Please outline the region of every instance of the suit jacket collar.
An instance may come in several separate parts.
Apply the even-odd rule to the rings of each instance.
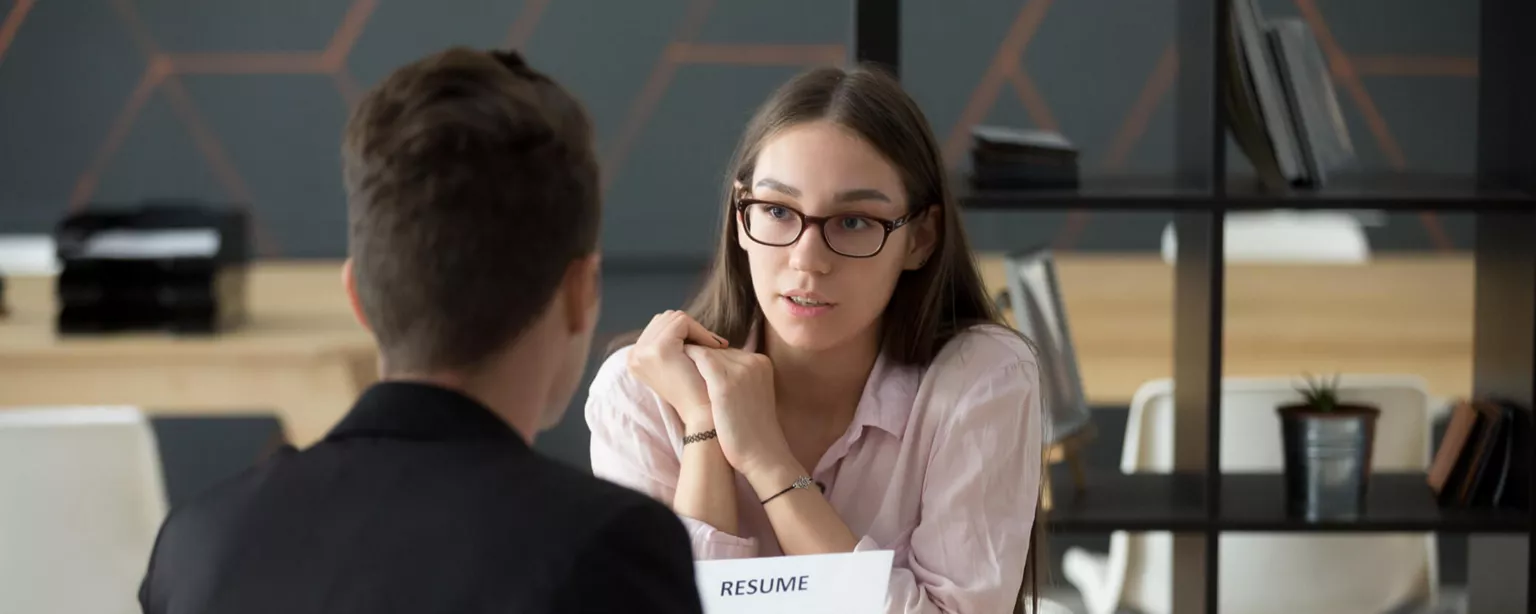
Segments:
[[[436,385],[418,382],[386,381],[371,385],[360,397],[346,416],[326,437],[327,442],[359,437],[371,437],[423,441],[503,440],[526,449],[527,445],[514,429],[481,402],[461,392]]]

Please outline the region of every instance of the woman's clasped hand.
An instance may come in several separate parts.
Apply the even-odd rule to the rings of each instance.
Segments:
[[[766,355],[728,347],[724,340],[706,329],[683,312],[673,310],[656,315],[642,333],[628,357],[630,369],[676,411],[689,435],[714,430],[729,465],[745,476],[752,476],[790,459],[792,455],[777,418],[772,362]]]
[[[684,350],[686,344],[696,344],[716,348],[727,348],[725,340],[708,331],[682,311],[670,310],[655,316],[642,332],[628,355],[628,366],[633,374],[676,410],[690,434],[715,429],[706,383],[698,369]]]

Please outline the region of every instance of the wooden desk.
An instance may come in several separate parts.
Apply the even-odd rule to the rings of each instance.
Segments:
[[[0,321],[0,407],[77,404],[129,404],[164,413],[227,413],[276,410],[284,422],[289,439],[304,446],[320,438],[351,405],[360,389],[375,380],[375,352],[371,337],[354,321],[341,288],[339,263],[278,263],[264,263],[252,269],[249,285],[250,324],[232,333],[206,338],[137,334],[84,338],[57,338],[53,332],[53,281],[52,277],[8,278],[9,318]]]
[[[61,340],[52,335],[52,279],[10,279],[11,318],[0,321],[0,406],[71,404],[133,404],[168,413],[274,410],[282,416],[291,439],[302,446],[314,441],[335,423],[374,376],[375,354],[370,337],[354,321],[340,288],[338,263],[273,263],[256,266],[250,281],[252,322],[242,330],[206,340],[143,335]],[[1472,265],[1469,257],[1404,256],[1383,258],[1360,266],[1277,266],[1231,265],[1227,268],[1226,375],[1289,375],[1305,372],[1408,373],[1424,376],[1433,395],[1460,396],[1471,391]],[[1143,381],[1172,375],[1173,269],[1153,255],[1061,255],[1059,277],[1090,403],[1125,405]],[[990,287],[1004,288],[1000,260],[985,256],[981,262]]]

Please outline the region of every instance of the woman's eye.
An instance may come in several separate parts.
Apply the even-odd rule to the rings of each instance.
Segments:
[[[771,206],[767,208],[767,213],[772,217],[776,219],[783,219],[789,217],[790,214],[787,208],[780,206]]]
[[[868,228],[871,224],[865,219],[857,217],[844,217],[838,222],[841,229],[849,231],[856,231]]]

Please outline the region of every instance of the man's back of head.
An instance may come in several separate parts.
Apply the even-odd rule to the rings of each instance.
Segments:
[[[580,380],[597,311],[597,244],[600,188],[591,124],[581,105],[557,83],[527,65],[519,55],[453,48],[402,67],[373,89],[354,111],[346,129],[343,155],[349,214],[349,288],[358,316],[378,339],[384,378],[425,380],[463,390],[488,404],[526,436],[556,420]],[[520,414],[535,411],[531,422]]]
[[[348,122],[342,154],[351,226],[345,285],[359,318],[377,337],[384,380],[370,387],[322,441],[302,452],[289,448],[172,511],[162,527],[139,597],[146,613],[351,612],[576,612],[697,613],[700,609],[687,534],[675,514],[655,500],[538,455],[528,444],[537,430],[553,422],[581,379],[598,310],[599,186],[590,123],[575,99],[516,55],[452,49],[402,67],[367,94]]]

